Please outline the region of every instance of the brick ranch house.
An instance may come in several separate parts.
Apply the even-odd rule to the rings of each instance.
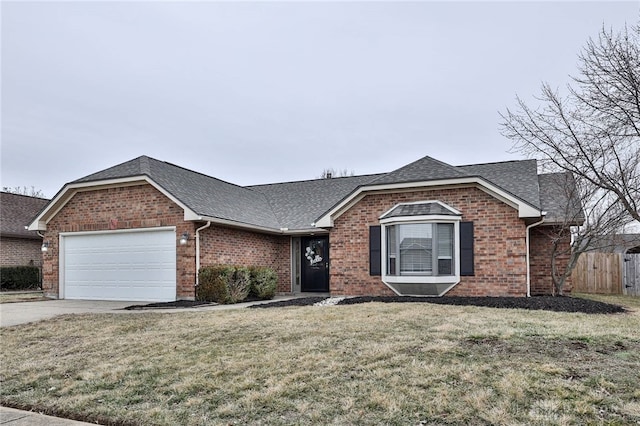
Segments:
[[[567,203],[562,190],[551,185],[553,175],[538,174],[536,160],[453,166],[427,156],[390,173],[270,184],[242,187],[162,161],[143,156],[66,184],[28,227],[43,233],[48,249],[44,254],[44,290],[49,297],[83,299],[163,301],[194,298],[199,267],[217,264],[269,266],[278,272],[280,293],[320,292],[338,295],[523,296],[552,293],[550,269],[551,245],[543,230],[558,223],[558,214]]]
[[[35,231],[30,231],[24,228],[45,206],[49,200],[40,198],[4,192],[0,192],[0,266],[10,267],[19,266],[42,266],[42,237]]]

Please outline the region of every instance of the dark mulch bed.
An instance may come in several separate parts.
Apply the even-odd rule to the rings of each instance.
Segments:
[[[136,305],[128,306],[122,309],[129,310],[159,309],[193,308],[199,307],[203,306],[214,305],[215,303],[203,301],[179,300],[180,301],[165,302],[161,302],[151,303],[143,305]]]
[[[509,297],[453,297],[431,298],[400,296],[387,297],[377,296],[365,296],[359,297],[347,298],[339,302],[338,305],[348,305],[372,302],[393,303],[426,303],[463,306],[468,305],[484,307],[516,309],[541,310],[560,312],[575,312],[591,314],[610,314],[627,312],[623,307],[591,300],[571,297],[562,297],[540,296],[527,298]],[[264,308],[294,306],[307,306],[326,299],[322,297],[309,297],[250,306],[250,308]]]
[[[128,306],[122,309],[129,310],[159,309],[195,308],[205,306],[215,305],[218,303],[212,302],[203,301],[183,300],[177,300],[179,301],[163,302],[158,302],[141,305],[136,305]],[[240,303],[259,301],[264,300],[253,297],[249,297],[245,299]]]
[[[260,304],[252,305],[248,306],[248,308],[271,308],[278,307],[301,306],[309,306],[327,299],[327,297],[306,297],[304,298],[296,298],[292,299]]]

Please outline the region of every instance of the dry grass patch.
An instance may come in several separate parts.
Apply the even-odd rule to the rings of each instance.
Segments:
[[[0,303],[10,303],[30,301],[39,301],[50,300],[45,297],[42,291],[28,291],[16,292],[10,291],[12,292],[0,292]]]
[[[371,304],[349,306],[284,308],[163,314],[67,316],[41,323],[1,329],[3,360],[0,370],[0,402],[15,406],[31,407],[78,418],[124,424],[308,424],[633,424],[640,421],[640,370],[640,314],[592,315],[421,304]]]

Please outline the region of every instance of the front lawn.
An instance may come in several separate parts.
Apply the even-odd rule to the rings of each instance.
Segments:
[[[634,300],[615,299],[630,309],[628,313],[601,315],[415,303],[376,303],[323,307],[299,307],[162,314],[156,313],[67,316],[45,322],[1,329],[0,403],[84,420],[115,424],[203,425],[208,424],[571,424],[635,424],[640,421],[640,308]]]

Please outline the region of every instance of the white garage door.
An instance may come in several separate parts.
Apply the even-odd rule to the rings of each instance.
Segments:
[[[85,234],[64,236],[63,279],[63,297],[67,299],[145,301],[176,301],[176,238],[175,229],[163,230]]]

